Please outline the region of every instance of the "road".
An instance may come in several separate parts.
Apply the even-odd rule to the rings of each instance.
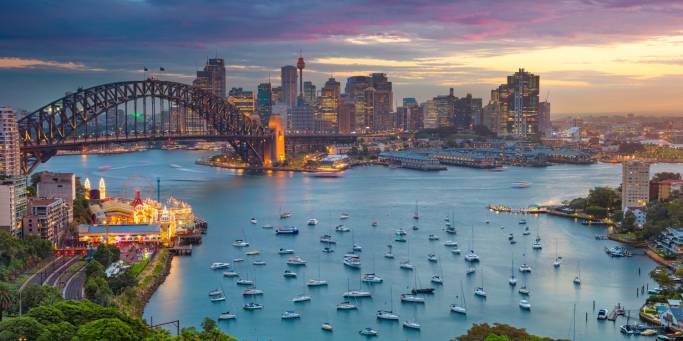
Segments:
[[[67,261],[67,257],[63,256],[59,256],[49,263],[42,268],[32,274],[21,286],[19,290],[21,291],[27,286],[31,284],[40,284],[44,283],[45,279],[56,269],[62,265],[63,263]]]
[[[86,278],[85,271],[85,267],[83,267],[71,275],[67,281],[62,291],[62,296],[66,299],[74,300],[78,300],[83,298],[83,289]]]

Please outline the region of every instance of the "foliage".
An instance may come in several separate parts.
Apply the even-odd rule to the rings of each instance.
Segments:
[[[92,275],[97,273],[101,273],[103,274],[105,269],[104,268],[101,263],[96,260],[91,260],[86,264],[85,268],[85,272],[86,276],[90,277]]]
[[[195,327],[186,328],[182,328],[180,340],[185,341],[201,341],[205,340],[220,341],[236,341],[236,339],[225,334],[220,331],[216,326],[216,321],[206,317],[202,324],[202,332],[197,331]]]
[[[53,304],[62,301],[63,299],[59,290],[55,287],[44,285],[32,284],[25,287],[21,294],[22,294],[21,307],[23,312],[29,311],[31,308],[46,304]]]
[[[627,211],[627,212],[624,216],[623,220],[622,225],[621,224],[623,230],[627,230],[629,231],[634,229],[635,227],[636,218],[635,214],[631,211]]]
[[[119,260],[120,256],[120,251],[117,247],[103,244],[100,244],[93,255],[93,259],[99,262],[106,269],[110,265],[115,262]]]
[[[643,145],[639,143],[635,143],[626,142],[619,144],[619,153],[622,154],[634,154],[634,153],[643,151],[644,149]]]
[[[577,210],[584,210],[587,206],[588,202],[586,198],[575,198],[569,202],[569,206],[574,209]]]
[[[648,207],[646,213],[646,222],[642,231],[641,232],[641,238],[650,238],[655,236],[668,227],[683,227],[683,199],[676,199],[668,202],[652,202]]]
[[[589,194],[587,198],[587,206],[597,206],[602,207],[609,210],[618,209],[621,205],[621,201],[619,193],[614,189],[607,187],[597,187],[590,190]]]
[[[482,341],[480,340],[490,341],[554,341],[554,339],[531,335],[527,333],[525,329],[520,329],[504,324],[500,324],[496,323],[492,326],[486,323],[481,324],[473,324],[466,334],[458,338],[459,341]]]
[[[108,285],[112,291],[115,295],[119,295],[125,288],[135,286],[137,283],[136,277],[133,272],[132,268],[128,268],[122,273],[115,277],[107,278]]]
[[[13,288],[6,283],[0,281],[0,321],[2,321],[2,317],[4,312],[8,310],[14,301],[14,293]]]
[[[131,340],[137,340],[136,334],[131,327],[119,319],[117,318],[105,318],[92,321],[79,327],[76,335],[75,340],[119,340],[124,341]]]
[[[85,297],[100,305],[107,306],[111,305],[113,297],[113,293],[106,280],[103,275],[95,274],[87,278],[84,288]]]
[[[34,265],[40,261],[52,255],[53,248],[49,241],[40,238],[35,236],[31,236],[21,239],[16,238],[5,231],[0,231],[0,280],[5,281],[13,280],[20,274],[28,268]]]
[[[679,180],[681,179],[681,175],[680,173],[670,172],[659,172],[654,175],[652,179],[653,182],[658,182],[664,180]]]
[[[585,208],[585,213],[591,215],[601,218],[603,218],[607,217],[607,209],[604,207],[599,206],[595,205],[590,205]]]
[[[31,317],[18,317],[6,319],[0,322],[0,340],[19,340],[20,338],[24,338],[28,340],[37,340],[45,331],[45,327],[33,318]]]
[[[85,189],[82,185],[79,177],[76,177],[76,198],[73,203],[73,221],[72,226],[76,226],[80,224],[85,224],[90,223],[91,219],[90,220],[89,201],[85,197]]]
[[[635,157],[641,159],[648,159],[660,161],[665,162],[678,162],[683,160],[683,150],[677,149],[672,147],[664,146],[649,145],[647,146],[642,146],[642,149],[635,150],[634,153]]]

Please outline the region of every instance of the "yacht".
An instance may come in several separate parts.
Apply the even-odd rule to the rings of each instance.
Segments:
[[[259,289],[253,288],[248,288],[243,290],[243,296],[252,296],[263,295],[264,291]]]
[[[317,219],[313,218],[309,219],[308,218],[307,225],[310,226],[314,226],[318,224],[320,222]]]
[[[374,273],[366,273],[361,276],[361,282],[368,283],[373,283],[373,284],[377,283],[381,283],[383,282],[383,278],[382,277],[378,276]]]
[[[255,256],[260,254],[260,251],[256,250],[253,250],[246,252],[245,255],[250,256]]]
[[[353,310],[357,309],[357,307],[356,305],[349,302],[350,301],[345,301],[336,305],[336,309],[339,310]]]
[[[209,291],[208,295],[211,296],[216,296],[223,295],[223,290],[219,289],[214,289],[210,291]]]
[[[520,225],[526,225],[527,223],[526,219],[521,219],[519,222]]]
[[[553,263],[553,265],[555,268],[559,268],[561,264],[561,257],[556,257]]]
[[[464,257],[465,261],[472,262],[476,262],[480,261],[480,257],[473,251],[475,250],[470,250],[470,252]]]
[[[367,291],[355,290],[346,291],[343,295],[344,298],[369,298],[371,297],[371,293]]]
[[[513,240],[514,238],[514,234],[512,233],[510,233],[508,237],[508,240]]]
[[[518,242],[514,239],[510,239],[512,240],[509,240],[510,244],[512,244],[513,245],[517,243]]]
[[[359,245],[354,243],[352,246],[352,250],[356,252],[360,252],[362,251],[362,247]]]
[[[482,288],[484,287],[479,287],[475,289],[474,293],[476,296],[483,297],[485,298],[487,295],[486,291]]]
[[[466,309],[465,307],[454,304],[450,304],[449,306],[451,311],[455,313],[466,315]]]
[[[302,295],[304,294],[296,296],[292,299],[292,302],[296,303],[300,303],[310,301],[311,299],[311,297],[307,295]]]
[[[307,286],[311,287],[324,286],[325,286],[329,283],[325,280],[311,279],[309,279],[306,283]]]
[[[378,331],[369,327],[368,327],[359,331],[359,334],[365,336],[376,336],[379,334]]]
[[[431,282],[437,284],[443,284],[443,280],[441,276],[437,275],[433,275],[431,278]]]
[[[414,220],[418,220],[420,219],[418,207],[417,201],[416,201],[414,214],[413,217]]]
[[[438,241],[440,238],[437,236],[433,234],[431,234],[428,236],[428,240],[433,241]]]
[[[290,235],[298,234],[299,232],[298,228],[297,228],[293,226],[280,226],[282,227],[278,227],[275,229],[275,233],[279,235],[279,234],[283,234]]]
[[[214,296],[210,297],[210,301],[213,302],[219,302],[227,300],[225,296],[221,294],[222,295]]]
[[[376,315],[377,319],[382,320],[388,320],[397,321],[399,320],[399,316],[392,311],[388,310],[378,310]]]
[[[407,233],[403,228],[399,228],[396,232],[396,235],[405,236],[407,235]]]
[[[254,281],[253,280],[245,279],[240,279],[236,281],[236,284],[240,286],[250,286],[254,285]]]
[[[578,275],[574,278],[573,282],[575,285],[579,285],[581,284],[581,280],[579,276]]]
[[[519,271],[523,273],[528,272],[530,273],[532,270],[531,266],[525,263],[521,265],[520,264]]]
[[[400,235],[398,234],[396,235],[394,240],[397,242],[399,242],[403,243],[407,241],[403,235]]]
[[[214,270],[230,268],[230,263],[215,262],[210,265],[209,269]]]
[[[249,243],[247,241],[239,239],[238,239],[234,241],[233,241],[232,245],[236,247],[248,247],[249,245]]]
[[[336,244],[336,242],[331,235],[327,235],[327,234],[320,237],[320,242],[324,244]]]
[[[419,230],[419,227],[417,225],[413,225],[412,228],[413,231],[415,231]]]
[[[394,258],[394,254],[392,252],[392,245],[387,245],[388,250],[385,252],[384,257],[389,259],[393,259]]]
[[[458,245],[457,241],[448,240],[446,241],[445,241],[443,245],[447,247],[457,247]]]
[[[258,303],[251,302],[243,305],[243,309],[246,310],[258,310],[263,309],[263,305]]]
[[[285,270],[283,274],[284,277],[287,278],[296,278],[297,276],[297,274],[296,273],[289,270]]]
[[[281,255],[293,254],[295,250],[291,249],[280,248],[278,251],[278,254]]]
[[[304,266],[306,265],[306,261],[302,258],[298,256],[294,256],[289,258],[287,261],[288,266],[289,265],[300,266]]]
[[[361,267],[361,263],[360,259],[361,258],[356,255],[349,254],[345,255],[343,260],[343,264],[351,268],[357,269]]]
[[[640,334],[640,331],[637,326],[629,324],[625,324],[625,325],[620,326],[620,332],[627,335],[636,335]]]
[[[597,319],[600,320],[606,320],[608,316],[608,309],[600,309],[598,312]]]
[[[431,287],[427,287],[425,288],[415,288],[411,289],[411,292],[414,294],[431,294],[433,293],[435,289]]]
[[[338,232],[350,232],[351,230],[351,229],[347,227],[342,224],[335,226],[335,231]]]
[[[518,293],[522,295],[529,295],[530,292],[526,285],[522,285],[518,290]]]
[[[322,250],[323,253],[333,253],[334,251],[334,249],[328,247],[324,247]]]
[[[470,267],[467,267],[466,271],[466,275],[471,275],[475,273],[476,272],[476,268],[472,266],[468,266]]]
[[[378,222],[377,221],[373,221],[371,224],[372,227],[377,227],[378,226]]]
[[[239,276],[239,272],[233,271],[225,271],[224,273],[223,271],[223,276],[226,277],[237,277]]]
[[[425,299],[424,297],[420,297],[413,294],[401,294],[400,298],[401,300],[401,302],[414,303],[425,303]]]
[[[344,220],[350,218],[350,214],[346,213],[342,213],[339,217],[339,219]]]
[[[530,235],[529,227],[527,225],[524,230],[523,235]]]
[[[514,273],[509,279],[508,283],[509,283],[510,286],[516,286],[517,282],[517,280],[515,276],[514,277]]]
[[[421,326],[420,324],[414,321],[404,321],[402,325],[403,325],[403,328],[409,329],[420,330]]]
[[[405,260],[407,261],[403,261],[400,263],[400,267],[401,269],[412,270],[414,269],[414,265],[410,264],[409,261]]]
[[[280,213],[280,219],[286,219],[292,216],[292,213],[287,211]]]
[[[331,323],[326,322],[321,325],[321,329],[325,331],[333,331],[333,327]]]
[[[250,220],[251,224],[257,224],[257,219],[255,218],[251,218]]]
[[[577,274],[574,279],[573,282],[574,284],[578,286],[581,285],[580,270],[580,264],[578,264],[577,267]]]
[[[432,253],[433,254],[429,254],[427,258],[429,262],[438,262],[438,259],[436,255]]]
[[[451,249],[451,253],[456,255],[460,255],[461,254],[461,250],[460,249],[456,247],[455,249]]]
[[[531,306],[528,300],[522,299],[519,303],[520,308],[526,310],[530,310],[531,308]]]
[[[219,315],[218,320],[229,320],[236,319],[236,314],[235,314],[228,311],[226,312],[224,312]]]
[[[542,246],[540,237],[537,237],[533,243],[532,244],[532,249],[538,250],[542,249]]]
[[[447,233],[452,234],[456,234],[457,232],[455,227],[453,226],[447,226],[445,230],[446,232]]]
[[[254,265],[259,266],[263,266],[267,264],[264,260],[256,260],[251,263]]]
[[[245,260],[242,258],[234,258],[233,261],[235,263],[243,262]]]
[[[269,224],[266,224],[262,225],[262,228],[265,229],[272,229],[273,227],[273,225]]]
[[[286,311],[281,315],[281,319],[297,319],[301,317],[302,316],[298,313],[291,311]]]

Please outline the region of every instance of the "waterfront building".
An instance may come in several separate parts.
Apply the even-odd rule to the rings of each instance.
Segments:
[[[683,255],[683,228],[677,228],[669,227],[662,231],[657,237],[654,241],[655,248],[664,253],[672,255],[678,257]]]
[[[338,113],[340,97],[340,83],[333,78],[329,78],[321,90],[320,99],[320,106],[321,118],[323,122],[323,126],[336,130],[338,129]]]
[[[297,69],[295,66],[287,65],[281,68],[281,89],[282,89],[280,101],[286,104],[288,108],[293,108],[296,106],[297,88]]]
[[[388,81],[385,73],[371,73],[371,85],[374,90],[373,95],[373,109],[371,125],[370,127],[376,130],[383,130],[387,129],[388,122],[388,118],[393,111],[393,91],[392,82]]]
[[[12,109],[8,107],[0,107],[0,177],[7,176],[21,176],[21,166],[20,139],[18,129],[16,112]]]
[[[426,171],[443,170],[447,168],[439,163],[440,161],[426,154],[403,151],[401,152],[383,152],[379,154],[379,160],[403,168],[407,168]]]
[[[69,207],[62,198],[31,198],[28,202],[28,211],[22,220],[22,236],[36,235],[51,242],[55,245],[60,245],[65,236],[68,229],[69,220]]]
[[[241,88],[232,88],[229,92],[228,101],[242,114],[247,117],[252,117],[256,110],[254,96],[253,91],[248,91]]]
[[[622,166],[622,210],[624,210],[628,207],[643,207],[649,202],[649,163],[641,161],[625,161]]]
[[[260,83],[258,86],[257,91],[256,110],[260,118],[263,125],[266,125],[272,113],[273,97],[273,93],[271,87],[271,83]]]
[[[226,71],[224,61],[222,58],[213,58],[208,60],[203,70],[197,71],[196,78],[193,82],[193,86],[200,88],[222,98],[226,98]]]
[[[490,153],[482,153],[463,150],[464,151],[452,150],[441,150],[430,153],[430,156],[440,161],[440,163],[450,165],[465,167],[485,169],[495,168],[502,165],[502,164],[494,154]]]
[[[62,198],[68,207],[68,223],[73,222],[73,203],[76,198],[76,178],[74,173],[63,173],[43,172],[40,175],[36,190],[36,197],[41,198]]]

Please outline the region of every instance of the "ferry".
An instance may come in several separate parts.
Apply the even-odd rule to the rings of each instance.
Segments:
[[[512,188],[526,188],[530,186],[530,183],[526,182],[513,182],[511,185]]]
[[[214,270],[230,268],[230,263],[216,262],[210,265],[209,269]]]
[[[263,309],[263,305],[258,303],[250,302],[251,303],[244,304],[243,307],[244,310],[256,310]]]
[[[298,228],[297,228],[293,226],[284,226],[280,227],[277,227],[275,231],[277,235],[282,234],[287,234],[289,235],[298,234],[299,232]]]
[[[308,174],[313,177],[326,178],[336,178],[341,177],[345,174],[344,173],[343,171],[320,171],[316,172],[308,173]]]

